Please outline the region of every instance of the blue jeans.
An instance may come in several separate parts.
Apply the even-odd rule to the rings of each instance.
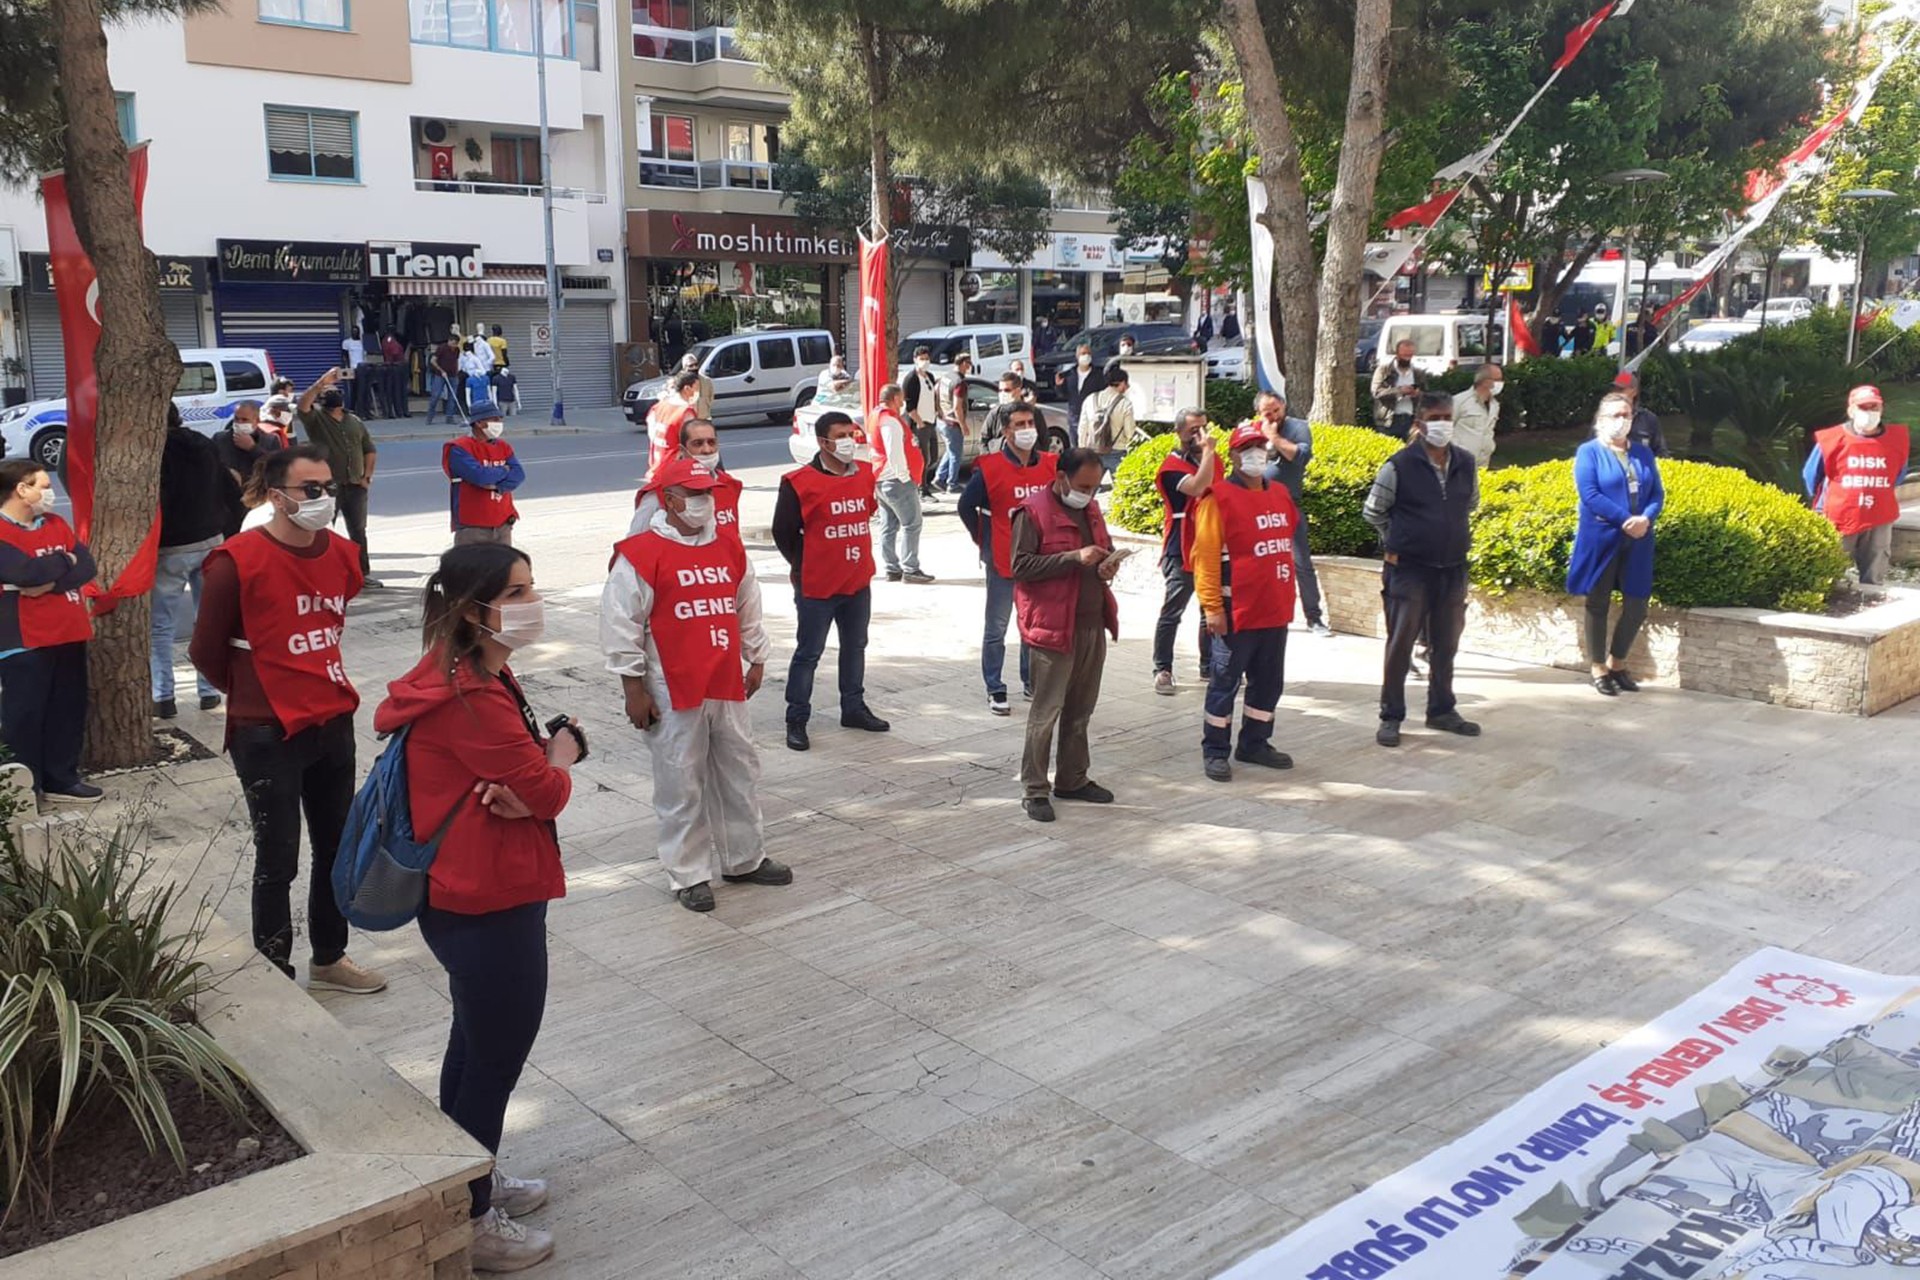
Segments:
[[[155,701],[171,700],[175,695],[174,649],[176,634],[191,637],[202,587],[202,566],[209,552],[207,548],[160,552],[152,592],[150,670],[152,696]],[[198,693],[203,697],[215,695],[218,691],[204,676],[197,676]]]
[[[1014,609],[1014,581],[998,573],[990,561],[985,567],[986,587],[986,609],[981,661],[982,673],[986,689],[990,695],[1006,695],[1006,686],[1003,677],[1007,629]],[[1023,689],[1031,689],[1031,666],[1028,646],[1023,638],[1020,643],[1019,670]]]
[[[1203,728],[1203,756],[1210,759],[1227,759],[1232,735],[1232,714],[1244,676],[1246,689],[1238,746],[1243,754],[1270,743],[1274,725],[1274,710],[1283,691],[1287,632],[1284,626],[1229,633],[1225,638],[1215,638],[1212,647],[1212,671],[1206,695]]]
[[[864,686],[865,655],[871,612],[871,587],[866,587],[853,594],[814,599],[796,593],[796,639],[786,687],[787,723],[804,724],[809,720],[816,669],[824,650],[830,627],[838,631],[839,653],[838,666],[840,701],[843,715],[865,709]]]
[[[924,520],[919,494],[910,480],[886,480],[879,483],[877,495],[881,504],[879,528],[881,557],[887,572],[921,573],[917,552]]]
[[[960,486],[960,467],[964,446],[964,439],[961,427],[957,422],[944,422],[939,425],[944,450],[934,474],[934,487],[957,492]]]
[[[429,375],[430,398],[427,415],[430,420],[435,414],[443,412],[449,422],[461,410],[454,382],[435,370]]]

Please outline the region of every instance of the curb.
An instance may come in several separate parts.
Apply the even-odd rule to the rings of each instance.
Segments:
[[[540,436],[574,436],[596,434],[623,434],[631,429],[629,423],[618,427],[602,428],[598,427],[544,426],[519,429],[513,432],[514,437],[521,438]],[[458,433],[437,429],[402,430],[390,434],[374,430],[373,424],[369,424],[369,432],[377,443],[391,443],[428,440],[445,440]]]

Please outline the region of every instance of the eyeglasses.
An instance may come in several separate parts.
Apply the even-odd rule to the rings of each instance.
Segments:
[[[316,500],[322,497],[336,497],[339,491],[339,485],[335,482],[320,482],[311,481],[295,486],[274,486],[283,492],[303,494],[307,500]]]

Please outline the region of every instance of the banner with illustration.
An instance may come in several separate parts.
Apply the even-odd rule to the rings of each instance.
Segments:
[[[1880,974],[1768,947],[1683,1004],[1578,1063],[1471,1133],[1368,1189],[1225,1273],[1221,1280],[1870,1280],[1913,1275],[1920,1259],[1920,978]]]

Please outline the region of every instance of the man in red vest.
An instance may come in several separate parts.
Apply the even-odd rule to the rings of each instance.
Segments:
[[[924,519],[921,492],[928,468],[914,429],[906,422],[904,392],[897,384],[887,384],[866,428],[866,438],[874,453],[880,523],[880,542],[887,580],[919,584],[931,583],[934,579],[920,570],[919,545]]]
[[[511,445],[503,441],[504,424],[502,414],[492,402],[482,400],[471,407],[470,433],[443,446],[443,469],[450,479],[450,512],[455,545],[486,542],[511,544],[513,527],[518,517],[512,493],[524,482],[525,473]]]
[[[37,800],[92,803],[103,797],[102,789],[83,780],[79,770],[88,700],[88,642],[92,634],[91,613],[80,590],[97,575],[88,547],[53,509],[55,495],[50,474],[34,460],[21,458],[0,462],[0,732],[14,760],[29,768]]]
[[[387,979],[347,958],[348,930],[331,888],[331,871],[357,781],[353,716],[360,700],[344,669],[341,642],[347,603],[360,592],[364,580],[355,544],[330,532],[340,489],[324,449],[304,444],[268,455],[261,468],[272,521],[227,540],[204,562],[202,598],[190,650],[193,663],[228,698],[227,747],[243,789],[253,828],[256,858],[252,882],[253,945],[292,978],[291,886],[297,874],[302,810],[306,814],[313,854],[307,909],[310,947],[309,986],[364,995],[384,989]]]
[[[1299,515],[1288,488],[1265,477],[1271,458],[1264,426],[1251,422],[1236,428],[1228,445],[1234,461],[1234,474],[1214,484],[1195,509],[1192,560],[1195,586],[1209,630],[1219,645],[1204,705],[1203,762],[1208,778],[1229,782],[1232,715],[1244,676],[1246,695],[1235,760],[1271,768],[1292,768],[1292,758],[1272,747],[1274,711],[1283,690],[1287,628],[1294,615],[1296,592],[1294,540],[1298,536]]]
[[[1194,592],[1191,507],[1212,485],[1218,470],[1215,444],[1204,409],[1192,408],[1181,412],[1175,427],[1178,445],[1163,461],[1155,479],[1163,510],[1163,548],[1160,567],[1165,581],[1165,593],[1153,640],[1154,691],[1169,697],[1177,691],[1172,669],[1175,638]],[[1199,636],[1199,658],[1201,679],[1210,679],[1211,639],[1203,618]]]
[[[771,531],[775,544],[789,565],[796,598],[796,645],[787,680],[786,743],[794,751],[809,750],[808,725],[815,674],[830,629],[837,630],[839,646],[839,686],[842,726],[873,732],[888,732],[890,723],[874,715],[865,702],[865,653],[871,614],[871,581],[874,574],[871,525],[877,503],[873,468],[856,460],[860,444],[855,423],[847,414],[829,410],[815,421],[818,449],[811,463],[787,473],[781,480]]]
[[[700,377],[699,373],[682,371],[670,378],[668,391],[649,411],[646,424],[649,440],[648,481],[652,478],[663,463],[675,457],[680,447],[681,432],[686,422],[696,416],[696,405],[700,392]]]
[[[1078,447],[1061,454],[1053,484],[1025,498],[1012,517],[1011,575],[1015,582],[1015,606],[1022,641],[1031,647],[1034,694],[1029,715],[1021,773],[1026,814],[1038,822],[1052,822],[1055,816],[1049,796],[1048,766],[1056,724],[1059,729],[1059,747],[1051,790],[1054,797],[1106,805],[1114,794],[1089,778],[1088,726],[1100,689],[1109,634],[1118,639],[1118,604],[1108,585],[1125,555],[1116,554],[1095,496],[1106,472],[1098,451]]]
[[[713,475],[715,486],[713,490],[717,531],[723,536],[742,541],[739,519],[739,502],[744,489],[743,483],[725,469],[721,460],[716,425],[705,418],[692,418],[682,427],[680,457],[688,459],[705,468]],[[659,490],[644,487],[635,494],[636,509],[628,531],[630,536],[644,531],[660,509]]]
[[[986,582],[986,612],[982,651],[982,671],[992,715],[1011,715],[1003,675],[1007,627],[1013,611],[1014,591],[1011,567],[1013,513],[1027,498],[1052,484],[1056,471],[1057,457],[1040,451],[1037,410],[1030,404],[1012,403],[1005,416],[1005,442],[1000,450],[980,457],[959,500],[958,513],[965,528],[980,549]],[[1032,699],[1030,646],[1021,641],[1019,665],[1024,697]]]
[[[698,913],[714,910],[713,868],[729,883],[791,884],[791,869],[766,856],[758,788],[761,771],[746,703],[761,686],[771,645],[763,625],[761,591],[741,540],[717,531],[714,474],[692,459],[672,459],[662,466],[648,486],[660,504],[646,529],[619,543],[601,604],[601,636],[609,670],[621,676],[628,720],[646,734],[653,761],[653,803],[660,825],[657,849],[680,904]]]
[[[1909,434],[1907,426],[1881,423],[1884,401],[1877,386],[1861,385],[1849,392],[1846,422],[1815,432],[1815,443],[1803,471],[1803,481],[1816,509],[1824,512],[1841,536],[1842,546],[1855,565],[1861,585],[1882,585],[1889,565],[1894,524],[1900,513],[1897,490],[1909,459]]]

